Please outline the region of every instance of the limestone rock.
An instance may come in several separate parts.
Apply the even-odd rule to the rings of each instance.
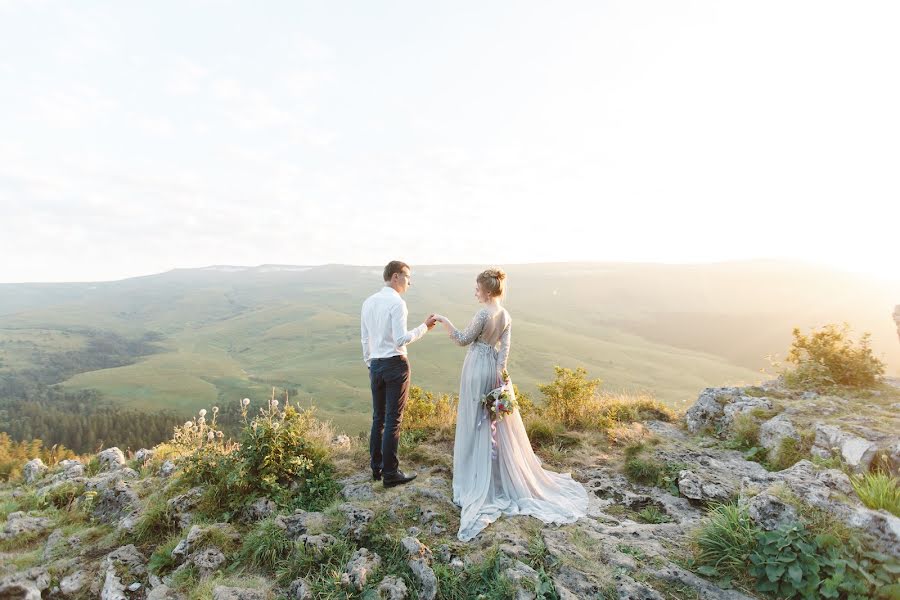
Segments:
[[[185,493],[168,500],[167,505],[172,514],[174,514],[179,526],[183,528],[191,524],[193,517],[192,511],[196,509],[202,498],[204,491],[202,487],[195,487]]]
[[[689,470],[683,470],[679,472],[677,484],[681,494],[688,499],[705,502],[723,502],[728,500],[732,492],[720,483],[709,479],[705,474],[701,475]]]
[[[362,500],[369,500],[374,498],[374,491],[371,483],[351,483],[344,486],[341,492],[342,495],[345,500],[353,501]]]
[[[380,567],[381,563],[381,557],[377,554],[370,551],[366,548],[361,548],[354,552],[345,568],[345,572],[341,576],[341,581],[342,585],[351,587],[359,591],[363,589],[372,573]]]
[[[266,593],[261,590],[245,588],[237,588],[218,585],[213,588],[213,600],[266,600]]]
[[[159,476],[166,478],[170,477],[176,470],[176,466],[174,462],[170,460],[166,460],[160,465],[159,472]]]
[[[89,584],[89,575],[83,570],[80,569],[64,577],[60,580],[59,587],[61,593],[65,596],[73,596],[79,593],[81,590],[86,589]]]
[[[243,510],[241,514],[241,521],[245,523],[253,523],[267,518],[277,513],[278,508],[276,503],[270,499],[266,498],[259,498]]]
[[[402,537],[401,544],[408,554],[408,558],[412,559],[419,558],[424,558],[430,561],[432,557],[432,553],[428,547],[420,542],[416,537]]]
[[[102,451],[97,455],[100,465],[101,471],[112,471],[117,470],[126,466],[126,461],[123,453],[118,447],[112,447]]]
[[[422,600],[434,600],[437,593],[437,579],[435,574],[424,558],[411,559],[408,563],[414,575],[419,580],[419,598]]]
[[[9,540],[23,534],[38,534],[43,532],[50,528],[53,524],[52,520],[46,517],[36,517],[27,515],[25,512],[19,511],[8,514],[5,526],[0,532],[0,540]]]
[[[23,468],[23,477],[26,484],[31,484],[37,481],[48,469],[48,468],[40,458],[34,458],[26,463]]]
[[[659,594],[656,590],[645,584],[637,582],[629,576],[622,574],[615,575],[617,596],[619,600],[664,600],[664,597]]]
[[[288,597],[292,600],[313,600],[313,597],[310,585],[305,579],[299,578],[290,583]]]
[[[195,552],[190,558],[191,563],[197,568],[201,577],[208,577],[223,566],[226,562],[226,557],[219,548],[209,547],[202,550]]]
[[[534,569],[520,561],[516,560],[509,567],[504,570],[504,574],[512,585],[515,591],[515,600],[535,600],[537,596],[534,590],[536,589],[540,582],[540,578],[538,574]]]
[[[750,518],[759,526],[768,531],[776,529],[781,526],[789,524],[798,521],[798,517],[794,508],[785,503],[775,496],[765,493],[761,493],[747,500],[747,507]]]
[[[318,533],[324,531],[326,519],[323,513],[317,512],[307,512],[299,509],[290,515],[280,515],[275,518],[275,522],[285,530],[287,537],[294,539],[301,535],[311,533]]]
[[[135,453],[134,457],[138,464],[143,465],[149,460],[151,459],[155,451],[151,449],[141,448]]]
[[[395,576],[389,575],[382,580],[377,588],[377,592],[380,599],[385,600],[405,600],[408,595],[408,590],[406,584],[403,579]]]
[[[340,532],[343,535],[348,535],[356,540],[361,540],[365,535],[369,524],[375,516],[371,510],[355,506],[349,503],[344,503],[338,506],[340,511],[344,513],[346,521]]]
[[[799,436],[793,424],[787,415],[783,413],[762,423],[759,430],[759,440],[761,445],[768,450],[774,450],[778,449],[783,439],[790,438],[795,440],[799,440]]]
[[[137,508],[139,504],[139,500],[137,496],[124,481],[117,481],[112,487],[104,489],[96,496],[93,510],[93,514],[96,518],[105,523],[114,523]]]

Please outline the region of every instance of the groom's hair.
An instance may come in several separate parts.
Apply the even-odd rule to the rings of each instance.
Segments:
[[[410,269],[409,265],[401,261],[395,260],[388,263],[385,267],[383,273],[383,277],[385,282],[390,281],[394,273],[402,273],[403,268]]]

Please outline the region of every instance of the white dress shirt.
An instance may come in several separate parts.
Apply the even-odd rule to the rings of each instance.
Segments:
[[[373,359],[407,354],[406,346],[416,341],[425,335],[428,330],[424,323],[409,332],[407,328],[408,309],[400,294],[389,285],[367,298],[362,305],[361,316],[361,339],[363,350],[363,358],[368,367]]]

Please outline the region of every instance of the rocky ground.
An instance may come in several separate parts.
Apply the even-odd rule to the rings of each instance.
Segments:
[[[167,573],[161,577],[150,556],[160,548],[143,542],[136,528],[152,494],[177,478],[176,464],[153,460],[152,451],[140,451],[128,460],[117,448],[106,449],[92,461],[64,461],[50,469],[34,460],[25,467],[25,481],[0,488],[0,598],[80,598],[129,599],[208,598],[236,600],[313,597],[312,585],[301,577],[282,584],[266,569],[233,568],[234,553],[257,522],[267,519],[312,555],[348,541],[354,551],[333,575],[334,597],[407,598],[466,597],[465,583],[477,565],[491,563],[494,577],[504,576],[510,587],[500,597],[581,599],[586,598],[653,599],[660,598],[740,599],[757,596],[750,589],[722,589],[692,570],[692,534],[711,504],[736,499],[748,504],[753,521],[767,530],[796,518],[796,501],[822,510],[868,537],[882,552],[900,557],[900,519],[885,511],[865,508],[856,496],[847,473],[864,470],[876,459],[898,468],[900,395],[887,389],[859,397],[795,393],[773,382],[757,388],[707,388],[678,423],[648,422],[612,436],[574,432],[538,450],[547,468],[570,472],[590,491],[589,515],[570,526],[546,526],[531,517],[502,518],[470,543],[457,542],[458,510],[452,503],[451,440],[428,439],[403,445],[402,465],[420,473],[413,483],[388,490],[370,480],[364,444],[341,435],[333,440],[341,475],[342,499],[321,512],[296,512],[278,515],[274,503],[262,499],[229,523],[205,523],[193,516],[202,489],[179,490],[166,503],[180,530],[178,542],[166,555]],[[784,438],[794,439],[803,459],[777,472],[747,458],[748,450],[733,449],[724,434],[742,413],[759,420],[759,444],[773,452],[785,446]],[[387,565],[397,565],[398,556],[383,556],[365,544],[375,529],[394,539],[408,572],[391,572]],[[659,468],[646,486],[624,468],[626,450]],[[68,499],[62,491],[81,483],[86,493]],[[178,573],[190,569],[194,579],[179,578]],[[464,583],[448,593],[455,576]]]

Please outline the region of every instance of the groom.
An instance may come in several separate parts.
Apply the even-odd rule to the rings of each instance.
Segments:
[[[407,330],[408,309],[402,296],[411,285],[410,268],[406,263],[399,261],[390,261],[383,270],[384,288],[367,298],[362,305],[361,316],[361,336],[364,362],[368,365],[373,402],[373,420],[370,438],[371,466],[374,480],[383,479],[383,487],[391,487],[409,482],[416,477],[416,473],[405,474],[399,468],[397,453],[403,412],[408,395],[410,375],[406,346],[422,338],[437,323],[431,314],[423,323],[411,331]]]

